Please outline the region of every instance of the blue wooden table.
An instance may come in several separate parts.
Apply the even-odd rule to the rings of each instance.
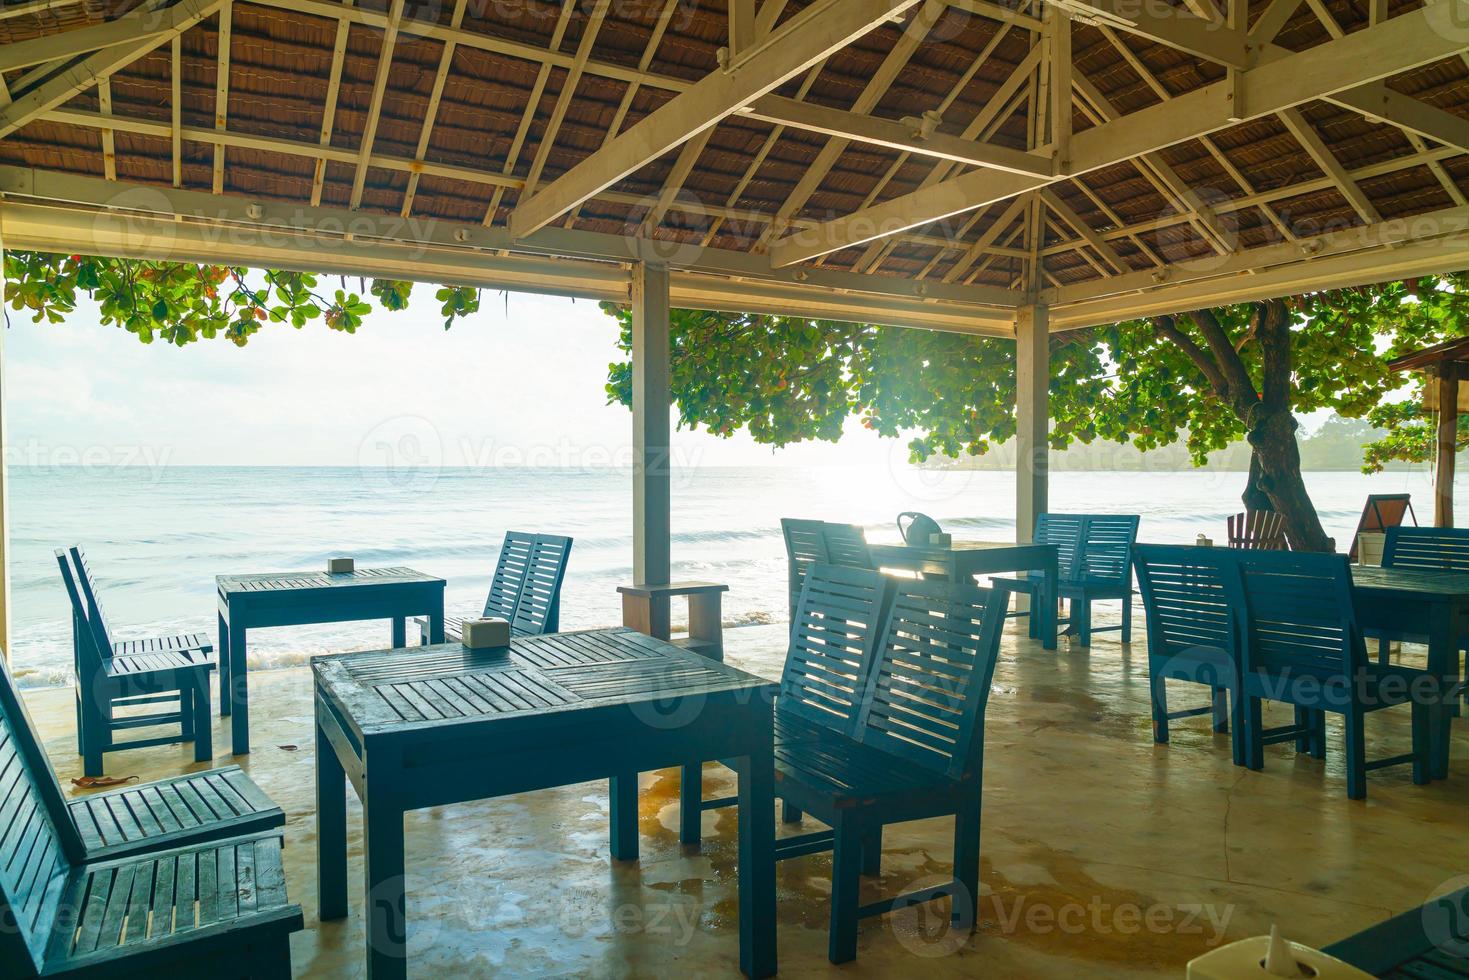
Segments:
[[[246,638],[248,629],[380,619],[391,619],[391,646],[400,648],[406,646],[406,624],[409,617],[428,616],[432,641],[443,642],[445,580],[402,567],[360,569],[347,573],[276,573],[216,576],[218,599],[220,715],[232,717],[232,750],[235,755],[249,753]]]
[[[314,658],[320,916],[324,921],[347,916],[346,782],[350,781],[362,804],[364,827],[367,963],[372,980],[395,980],[406,975],[404,815],[407,811],[609,778],[611,855],[620,861],[637,858],[637,772],[723,759],[738,773],[740,967],[749,977],[768,977],[776,970],[772,705],[776,684],[625,628],[516,638],[510,651],[468,650],[458,643]],[[545,868],[547,888],[555,888],[556,868]]]
[[[1456,690],[1460,682],[1459,657],[1459,638],[1469,634],[1469,574],[1412,569],[1352,566],[1355,608],[1360,625],[1366,631],[1377,629],[1427,636],[1427,670],[1440,678],[1445,690]],[[1443,713],[1433,736],[1431,775],[1437,780],[1448,776],[1451,715],[1458,713],[1457,706]]]

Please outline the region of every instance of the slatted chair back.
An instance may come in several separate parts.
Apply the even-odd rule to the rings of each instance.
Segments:
[[[873,568],[873,561],[863,530],[858,525],[823,522],[822,533],[827,555],[827,560],[830,564],[846,567],[869,569]]]
[[[1075,579],[1087,584],[1131,588],[1132,551],[1136,541],[1139,523],[1138,515],[1114,515],[1092,514],[1082,516],[1082,529],[1081,534],[1082,556],[1079,569],[1074,571]]]
[[[60,571],[73,610],[74,652],[75,659],[74,668],[79,679],[85,684],[85,679],[96,676],[103,664],[111,655],[111,646],[103,646],[109,639],[106,630],[93,621],[79,583],[80,577],[69,549],[57,549],[54,553],[57,559]]]
[[[1249,511],[1228,516],[1228,547],[1249,550],[1288,550],[1288,543],[1284,530],[1284,518],[1278,511]]]
[[[1388,528],[1385,535],[1382,567],[1418,569],[1436,571],[1469,572],[1469,529],[1452,528],[1395,526]]]
[[[981,759],[984,715],[1000,643],[1008,595],[966,584],[923,580],[895,580],[882,640],[869,676],[858,725],[859,741],[956,780],[973,771]]]
[[[85,849],[68,815],[62,794],[3,660],[0,655],[0,961],[23,976],[37,976],[55,919],[60,890],[72,863],[80,861]]]
[[[882,629],[882,619],[892,580],[876,571],[819,564],[809,567],[798,603],[779,692],[778,709],[854,738],[869,670]]]
[[[813,565],[829,563],[829,559],[823,532],[824,521],[783,518],[781,522],[788,560],[788,589],[790,618],[794,622],[796,610],[807,572]]]
[[[91,571],[84,551],[80,545],[73,545],[68,548],[76,574],[77,580],[85,606],[86,613],[101,657],[110,658],[114,649],[114,635],[109,626],[105,610],[101,602],[96,580]]]
[[[1309,675],[1322,680],[1355,677],[1366,664],[1365,646],[1354,611],[1349,560],[1345,555],[1295,552],[1236,551],[1230,557],[1238,572],[1226,582],[1234,600],[1241,647],[1241,664],[1245,675],[1260,672],[1280,677]]]
[[[511,623],[513,632],[524,637],[559,632],[559,605],[560,593],[572,544],[571,537],[539,534],[534,536],[531,551],[525,565],[522,587]]]
[[[515,618],[517,606],[535,546],[535,534],[511,531],[505,534],[483,613],[484,618],[500,618],[511,622]]]
[[[1353,561],[1357,560],[1360,535],[1364,533],[1384,532],[1392,527],[1403,526],[1410,518],[1414,527],[1418,524],[1411,503],[1411,495],[1407,493],[1371,494],[1367,496],[1363,511],[1349,548],[1349,556]]]
[[[1035,543],[1057,546],[1058,552],[1057,576],[1061,582],[1075,581],[1079,572],[1083,544],[1084,520],[1082,515],[1043,513],[1038,516],[1033,537]]]
[[[1200,657],[1217,658],[1221,666],[1238,660],[1235,627],[1226,588],[1229,554],[1215,549],[1173,545],[1139,545],[1135,548],[1134,563],[1146,618],[1149,656],[1153,658]]]

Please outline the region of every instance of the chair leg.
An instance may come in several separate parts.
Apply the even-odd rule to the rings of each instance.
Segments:
[[[1314,714],[1304,707],[1296,706],[1294,710],[1294,723],[1299,731],[1295,739],[1295,747],[1298,754],[1307,754],[1314,748],[1315,736],[1315,727]]]
[[[1036,639],[1040,638],[1041,629],[1039,605],[1041,601],[1037,589],[1031,588],[1026,592],[1028,613],[1027,619],[1028,633],[1029,638]]]
[[[1158,744],[1168,744],[1170,735],[1167,699],[1166,678],[1150,664],[1150,691],[1154,741]]]
[[[1244,717],[1243,699],[1237,690],[1230,690],[1229,697],[1231,750],[1233,763],[1238,766],[1246,766],[1248,761],[1247,737],[1246,732],[1247,728]]]
[[[1212,690],[1212,730],[1217,733],[1228,733],[1230,729],[1230,707],[1227,688],[1215,686]]]
[[[698,847],[701,843],[702,803],[702,765],[698,763],[682,765],[680,779],[680,843]]]
[[[1356,708],[1350,708],[1344,715],[1346,750],[1347,795],[1351,799],[1366,799],[1366,774],[1365,713]]]
[[[106,720],[96,699],[104,695],[96,691],[88,691],[83,695],[82,702],[83,725],[80,730],[83,760],[83,771],[85,776],[100,776],[104,774],[103,758],[105,747],[104,735]]]
[[[1243,716],[1245,733],[1246,765],[1253,770],[1263,769],[1263,723],[1261,698],[1245,695]]]
[[[1432,713],[1429,705],[1416,701],[1411,702],[1412,762],[1412,778],[1415,785],[1426,785],[1431,780],[1430,763],[1431,730],[1430,721]]]
[[[1326,712],[1319,710],[1314,713],[1313,722],[1313,731],[1314,739],[1310,751],[1314,759],[1325,760],[1327,753],[1327,737]]]
[[[1090,644],[1091,622],[1091,603],[1089,599],[1079,598],[1072,601],[1072,615],[1079,644],[1083,648],[1089,648]]]
[[[1378,658],[1379,664],[1385,666],[1389,664],[1390,654],[1390,641],[1386,636],[1378,638]]]
[[[195,750],[195,760],[201,762],[213,761],[212,720],[210,697],[210,680],[208,671],[200,670],[194,672],[193,687],[189,700],[193,721],[193,735]]]
[[[1128,645],[1131,641],[1132,627],[1132,596],[1130,592],[1122,598],[1121,642]]]
[[[181,741],[189,742],[194,740],[195,716],[193,709],[193,687],[190,681],[186,680],[181,685],[178,693]]]
[[[974,928],[978,918],[981,829],[981,795],[975,792],[972,797],[961,802],[955,821],[954,858],[954,877],[961,893],[951,898],[951,919],[954,926],[968,931]]]
[[[796,824],[801,822],[803,814],[800,808],[787,801],[782,800],[782,822],[789,824]]]
[[[850,818],[838,816],[834,828],[833,866],[828,959],[836,965],[855,959],[859,916],[859,889],[862,855],[862,842],[859,827]]]
[[[862,874],[868,876],[879,876],[881,872],[882,840],[882,827],[880,825],[864,835],[862,843],[863,853]]]

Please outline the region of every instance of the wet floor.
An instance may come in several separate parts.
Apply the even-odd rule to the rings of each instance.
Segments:
[[[933,905],[863,921],[857,963],[840,972],[1001,977],[1180,977],[1188,960],[1219,943],[1267,931],[1273,922],[1295,940],[1322,945],[1424,901],[1436,887],[1469,871],[1469,722],[1457,722],[1450,780],[1417,788],[1403,766],[1370,774],[1367,802],[1346,800],[1338,725],[1333,723],[1324,764],[1272,745],[1262,773],[1231,766],[1227,736],[1212,734],[1204,717],[1178,722],[1168,747],[1152,742],[1144,642],[1122,647],[1115,632],[1095,638],[1090,653],[1063,641],[1061,651],[1048,653],[1011,627],[987,710],[980,922],[972,936],[949,933],[943,909]],[[735,812],[707,811],[703,851],[688,853],[677,843],[677,772],[641,776],[641,860],[622,864],[609,859],[606,784],[597,783],[417,812],[406,819],[410,973],[412,977],[738,975]],[[360,810],[349,804],[352,916],[322,924],[316,914],[314,788],[309,670],[252,674],[253,754],[231,760],[226,726],[216,722],[217,763],[239,762],[286,811],[288,888],[305,910],[306,929],[293,938],[294,972],[303,978],[363,975]],[[784,861],[777,875],[780,966],[788,976],[839,972],[825,961],[830,855]],[[948,880],[953,823],[944,818],[888,828],[880,878],[863,879],[864,902]],[[64,785],[79,772],[69,691],[29,691],[26,698]],[[776,678],[784,655],[780,626],[730,631],[729,661]],[[155,778],[196,768],[190,747],[161,747],[108,755],[107,773]],[[1368,718],[1369,757],[1396,755],[1408,747],[1407,709],[1389,709]],[[705,773],[706,796],[733,793],[731,774],[712,763]],[[1203,702],[1201,688],[1173,687],[1174,707]]]

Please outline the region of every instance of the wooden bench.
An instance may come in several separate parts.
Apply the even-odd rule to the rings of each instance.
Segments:
[[[63,821],[81,842],[85,860],[95,861],[283,827],[285,813],[236,765],[150,782],[134,784],[70,799],[64,795],[2,657],[0,660],[0,716],[11,736],[17,757],[25,762],[53,812],[66,814]]]
[[[1123,644],[1131,642],[1132,596],[1132,551],[1138,531],[1139,517],[1134,515],[1070,514],[1044,513],[1038,516],[1033,542],[1054,545],[1058,548],[1059,597],[1069,603],[1068,617],[1058,621],[1069,624],[1066,633],[1076,635],[1082,648],[1089,647],[1091,634],[1119,630]],[[993,578],[993,585],[1008,592],[1028,595],[1031,610],[1040,601],[1041,571],[1036,569],[1025,579]],[[1120,626],[1092,627],[1091,603],[1119,599],[1122,605]],[[1038,637],[1039,625],[1033,615],[1023,612],[1012,615],[1030,615],[1030,637]]]
[[[512,636],[531,636],[559,632],[559,599],[572,541],[571,537],[521,532],[506,532],[481,618],[501,618],[510,623]],[[462,624],[467,617],[446,617],[444,636],[445,642],[462,640]],[[420,617],[417,621],[423,645],[431,643],[429,619]]]
[[[301,908],[288,902],[281,856],[282,838],[275,832],[230,838],[102,860],[88,860],[88,849],[61,800],[54,778],[34,765],[30,730],[13,722],[8,712],[0,716],[0,932],[0,963],[7,978],[51,976],[128,977],[167,976],[187,971],[220,978],[290,978],[289,934],[303,927]]]
[[[212,642],[202,633],[116,641],[110,628],[84,552],[76,545],[54,552],[73,611],[75,685],[79,748],[86,776],[102,775],[104,753],[129,748],[194,741],[196,762],[213,760],[210,672],[216,668]],[[178,725],[177,733],[118,741],[119,731],[167,725]],[[119,715],[118,709],[164,704],[163,710]]]

